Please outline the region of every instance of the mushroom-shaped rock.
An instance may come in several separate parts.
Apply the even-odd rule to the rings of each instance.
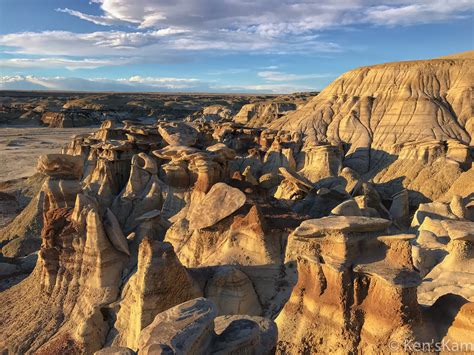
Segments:
[[[144,355],[159,354],[194,354],[198,355],[208,353],[209,347],[213,339],[214,331],[214,319],[217,314],[214,304],[210,301],[204,298],[196,298],[169,309],[157,315],[154,320],[148,327],[144,328],[140,334],[139,343],[139,353]]]
[[[170,145],[158,150],[156,150],[151,153],[157,157],[163,159],[169,160],[174,159],[178,159],[184,156],[199,152],[199,149],[193,147],[177,145]]]
[[[372,243],[375,238],[386,232],[392,221],[379,218],[366,217],[362,216],[330,216],[317,219],[303,221],[297,229],[289,236],[286,251],[285,262],[296,260],[298,257],[308,255],[313,258],[315,253],[320,253],[326,259],[337,259],[344,263],[349,263],[361,256],[361,254],[367,247],[367,243]]]
[[[212,226],[218,222],[232,214],[245,204],[246,200],[245,194],[238,189],[230,186],[224,183],[216,183],[205,196],[200,204],[194,207],[189,213],[188,217],[190,229],[200,229]]]
[[[54,178],[63,179],[80,179],[83,173],[83,164],[84,164],[82,156],[76,156],[65,154],[49,154],[45,155],[41,155],[38,160],[37,169],[39,172]]]
[[[374,232],[383,231],[388,228],[391,222],[381,218],[376,218],[352,216],[332,216],[316,219],[303,221],[300,226],[296,229],[294,233],[302,237],[318,237],[324,234],[332,231],[347,232]]]

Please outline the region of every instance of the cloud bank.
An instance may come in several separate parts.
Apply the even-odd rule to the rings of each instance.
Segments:
[[[295,84],[271,84],[249,85],[220,85],[213,82],[207,82],[194,78],[150,77],[133,76],[126,78],[113,79],[99,78],[53,77],[42,77],[30,75],[15,75],[13,76],[0,76],[0,90],[39,90],[62,91],[86,91],[109,92],[113,91],[120,92],[155,92],[178,91],[209,92],[253,92],[290,93],[300,91],[310,91],[315,89],[311,86]]]
[[[77,33],[69,30],[27,31],[0,35],[0,45],[9,58],[0,59],[0,68],[12,68],[24,71],[31,69],[65,68],[72,71],[148,63],[175,63],[199,57],[240,54],[259,54],[280,55],[341,53],[345,49],[339,44],[329,39],[328,32],[335,29],[355,29],[359,26],[380,27],[395,27],[450,21],[472,15],[474,4],[473,0],[379,0],[309,0],[257,0],[91,0],[91,13],[71,8],[59,8],[55,10],[65,16],[71,16],[102,27],[99,31]],[[258,71],[255,77],[259,84],[235,87],[239,89],[258,90],[277,90],[302,89],[308,86],[283,83],[325,77],[318,74],[297,74],[281,72],[276,66]],[[10,76],[9,85],[33,85],[57,87],[69,87],[66,78],[56,79],[20,75],[20,77]],[[108,87],[133,88],[139,84],[143,90],[156,87],[168,89],[163,81],[144,80],[133,82],[130,78],[125,81],[120,79],[107,83]],[[78,91],[93,84],[98,88],[105,85],[102,80],[71,78],[70,83],[76,83]],[[100,11],[91,15],[93,6]]]

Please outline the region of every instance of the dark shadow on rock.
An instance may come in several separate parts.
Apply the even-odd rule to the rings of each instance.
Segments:
[[[384,169],[388,167],[398,159],[398,155],[391,154],[385,151],[376,149],[371,149],[370,154],[370,165],[368,174],[371,178],[375,176],[379,173]]]
[[[380,183],[374,183],[374,186],[381,196],[382,200],[391,200],[391,196],[395,194],[400,192],[406,188],[403,184],[406,176],[401,176],[386,182]],[[432,201],[430,199],[421,193],[417,191],[408,189],[409,201],[409,206],[417,208],[420,203],[427,203]]]
[[[433,334],[435,342],[439,342],[447,335],[449,328],[453,323],[460,310],[468,302],[464,297],[450,293],[438,298],[432,306],[423,310],[423,315],[425,319],[433,327],[435,334]]]

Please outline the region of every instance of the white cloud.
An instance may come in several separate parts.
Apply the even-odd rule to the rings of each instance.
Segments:
[[[68,8],[64,8],[64,9],[59,8],[55,11],[66,13],[79,18],[93,23],[98,25],[109,26],[116,25],[122,23],[123,23],[123,21],[107,16],[98,16],[90,15],[74,10],[72,10]]]
[[[169,89],[176,89],[192,87],[201,82],[195,78],[183,78],[161,77],[149,77],[133,76],[126,79],[118,79],[119,82],[125,82],[132,85],[144,85],[154,87],[165,87]]]
[[[304,85],[278,84],[256,84],[254,85],[217,85],[211,86],[211,89],[221,92],[259,92],[281,94],[291,93],[298,92],[302,92],[315,91],[316,89],[315,87]]]
[[[284,82],[292,81],[307,80],[307,79],[324,78],[331,77],[331,74],[293,74],[276,71],[260,71],[257,75],[262,78],[269,81],[286,81]]]
[[[9,53],[36,55],[69,56],[128,56],[153,58],[158,61],[163,58],[201,51],[216,51],[215,54],[236,52],[281,53],[337,52],[341,50],[337,44],[310,39],[303,37],[299,39],[269,39],[244,31],[195,32],[182,28],[167,27],[162,29],[139,32],[111,31],[100,31],[88,33],[76,33],[64,31],[24,32],[0,36],[0,45],[9,46]]]
[[[158,61],[163,58],[182,56],[193,52],[212,51],[216,53],[251,52],[280,54],[285,53],[324,53],[339,52],[343,49],[336,43],[323,39],[320,33],[326,29],[363,24],[391,26],[443,21],[468,14],[474,7],[473,0],[413,0],[343,0],[339,1],[327,0],[316,1],[298,0],[287,1],[275,0],[250,1],[246,0],[94,0],[104,12],[100,15],[92,15],[67,8],[58,11],[101,25],[109,26],[126,24],[129,29],[76,33],[64,31],[50,31],[13,33],[0,36],[0,44],[8,47],[9,52],[26,54],[60,56],[129,56],[153,58]]]
[[[312,91],[316,88],[306,85],[278,84],[234,85],[216,85],[215,83],[202,81],[195,78],[151,77],[132,76],[127,78],[111,79],[97,78],[51,77],[43,77],[28,75],[17,75],[13,76],[0,76],[0,90],[45,90],[68,91],[107,91],[130,92],[142,92],[177,91],[181,90],[201,92],[202,91],[227,92],[288,93],[306,91]]]
[[[192,78],[151,77],[146,77],[134,76],[127,78],[112,79],[100,78],[88,78],[90,79],[67,77],[42,77],[27,75],[17,75],[13,76],[0,76],[0,89],[7,90],[54,90],[77,91],[161,91],[190,90],[204,88],[208,88],[207,84],[196,79]]]
[[[191,28],[195,31],[214,29],[247,29],[262,36],[271,37],[287,34],[299,34],[310,31],[351,24],[372,23],[383,25],[424,23],[425,21],[434,22],[455,17],[460,13],[471,10],[474,6],[472,0],[378,0],[321,0],[317,1],[297,0],[288,1],[274,0],[261,0],[257,1],[239,0],[175,0],[171,1],[153,0],[96,0],[103,12],[103,16],[94,16],[68,9],[61,10],[79,18],[96,23],[102,22],[106,25],[123,22],[142,28],[160,28],[174,26]],[[388,23],[382,19],[389,19]]]
[[[95,69],[100,67],[109,66],[122,65],[130,63],[130,59],[121,58],[109,59],[93,59],[87,58],[78,60],[65,58],[46,57],[48,58],[22,58],[0,59],[0,67],[19,68],[65,68],[69,70],[82,69]]]
[[[90,53],[106,55],[108,54],[131,53],[133,49],[147,46],[153,44],[157,44],[165,38],[178,34],[184,34],[188,30],[173,28],[168,28],[153,31],[141,32],[107,31],[102,31],[87,33],[77,33],[66,31],[21,32],[0,36],[0,44],[18,48],[14,51],[21,53],[38,54],[88,55]]]
[[[222,76],[223,75],[233,75],[245,73],[250,71],[250,69],[246,68],[230,68],[226,69],[218,70],[208,72],[207,74],[210,75]]]
[[[471,0],[434,0],[432,1],[423,1],[403,2],[397,6],[389,3],[372,7],[367,10],[367,21],[379,25],[391,26],[402,25],[407,25],[438,22],[461,17],[467,12],[472,11],[474,7],[474,2]]]

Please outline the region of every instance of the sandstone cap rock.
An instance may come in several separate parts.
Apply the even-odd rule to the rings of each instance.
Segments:
[[[443,220],[441,223],[444,228],[446,229],[451,240],[463,240],[467,241],[474,242],[474,222],[466,221],[447,220]]]
[[[390,226],[391,222],[388,220],[380,218],[375,218],[359,216],[331,216],[318,219],[307,220],[301,223],[301,225],[295,230],[294,234],[299,236],[308,237],[318,237],[330,232],[372,232],[383,231]]]
[[[41,155],[38,161],[37,168],[38,172],[39,172],[54,178],[67,179],[81,179],[83,172],[83,168],[84,162],[82,156],[76,156],[64,154],[48,154],[46,155]]]
[[[173,145],[180,145],[191,146],[195,144],[197,140],[197,131],[191,126],[181,122],[174,122],[170,123],[161,124],[158,128],[158,132],[168,144]]]
[[[245,204],[246,200],[245,194],[238,189],[230,186],[224,183],[216,183],[211,188],[202,201],[198,206],[194,207],[188,216],[190,229],[200,229],[209,227],[213,225],[232,214]]]
[[[159,158],[160,158],[168,160],[182,158],[180,157],[198,152],[199,152],[199,149],[192,147],[181,145],[170,145],[158,150],[156,150],[151,153]]]

